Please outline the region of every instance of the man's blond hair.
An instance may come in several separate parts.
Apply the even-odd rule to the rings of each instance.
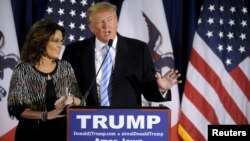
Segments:
[[[87,11],[86,14],[88,24],[89,23],[91,22],[91,18],[90,20],[92,14],[100,13],[101,12],[110,11],[114,12],[114,14],[117,18],[117,12],[116,14],[117,8],[117,6],[107,2],[99,2],[95,4],[90,6]]]

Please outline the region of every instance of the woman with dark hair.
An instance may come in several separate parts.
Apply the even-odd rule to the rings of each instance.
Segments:
[[[10,83],[8,99],[8,110],[10,116],[19,120],[16,130],[15,141],[48,141],[53,140],[62,141],[66,140],[66,122],[65,109],[70,106],[79,106],[82,98],[76,80],[75,75],[71,66],[67,61],[59,60],[60,52],[65,34],[65,30],[55,23],[49,20],[42,20],[35,23],[31,28],[28,34],[27,34],[25,42],[22,48],[21,57],[21,62],[14,68]]]

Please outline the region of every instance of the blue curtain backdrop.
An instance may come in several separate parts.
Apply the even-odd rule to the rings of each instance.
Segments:
[[[184,83],[180,84],[180,95],[183,92],[184,86],[186,75],[187,65],[192,45],[194,33],[197,24],[197,20],[199,16],[201,4],[202,4],[202,0],[163,0],[165,11],[165,13],[167,20],[174,53],[175,61],[176,68],[181,72],[182,76],[181,78],[184,82]],[[38,20],[44,17],[43,16],[49,0],[11,0],[15,23],[20,51],[26,34],[31,25]],[[118,6],[118,17],[120,12],[123,0],[95,0],[98,1],[108,1]],[[250,9],[250,1],[245,1],[247,2],[248,10]]]

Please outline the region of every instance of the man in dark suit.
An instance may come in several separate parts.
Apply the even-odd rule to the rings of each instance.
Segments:
[[[155,72],[154,66],[147,44],[138,40],[125,37],[117,33],[118,21],[116,11],[117,10],[116,6],[106,2],[100,2],[93,5],[88,9],[87,14],[88,24],[91,31],[93,32],[95,36],[85,40],[77,42],[67,46],[65,52],[64,50],[63,58],[71,63],[76,75],[77,81],[82,92],[88,95],[86,101],[86,106],[101,106],[101,82],[102,74],[98,69],[102,67],[102,63],[105,56],[102,49],[104,45],[108,43],[111,38],[113,42],[108,50],[111,55],[113,68],[112,71],[111,83],[112,90],[110,96],[109,106],[116,107],[136,107],[141,106],[141,94],[143,94],[146,99],[151,101],[160,102],[168,100],[171,100],[171,95],[167,92],[174,84],[181,83],[178,79],[180,75],[177,70],[171,70],[163,76]]]

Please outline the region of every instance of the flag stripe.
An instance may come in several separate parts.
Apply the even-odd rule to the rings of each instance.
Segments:
[[[250,80],[250,72],[249,74],[250,70],[250,63],[249,63],[250,61],[250,57],[248,57],[244,60],[243,60],[241,64],[239,64],[240,69],[241,67],[242,72],[244,72],[244,74],[247,78],[249,82]],[[249,98],[249,95],[248,96]]]
[[[190,118],[187,118],[183,112],[180,112],[180,118],[181,124],[179,124],[179,128],[178,126],[180,135],[185,141],[193,141],[195,136],[195,138],[197,138],[201,139],[198,141],[205,141],[206,139],[204,137],[199,131],[189,119]],[[186,130],[187,129],[189,130]]]
[[[246,96],[247,100],[250,101],[250,97],[249,93],[248,95],[246,94],[250,92],[250,82],[246,75],[244,73],[241,69],[240,67],[236,67],[230,74],[235,81],[236,79],[236,82],[237,84]]]
[[[188,72],[190,75],[187,76],[187,81],[191,83],[197,90],[204,98],[215,110],[217,117],[218,119],[219,117],[219,123],[220,123],[226,120],[229,123],[235,123],[232,119],[231,117],[226,111],[222,103],[217,101],[220,101],[218,96],[211,85],[209,85],[209,84],[203,77],[193,66],[190,62]],[[188,91],[188,87],[185,86],[185,90]],[[187,97],[190,93],[185,92]],[[208,87],[205,87],[199,84],[203,84]],[[206,94],[206,90],[207,91],[211,92],[208,94]],[[214,120],[210,119],[210,123]],[[223,115],[223,119],[221,116],[219,115]],[[207,110],[208,109],[204,110],[207,111]],[[211,114],[209,113],[208,113],[206,114]],[[212,96],[212,100],[211,98]]]
[[[189,82],[188,80],[185,84],[186,89],[188,90],[185,92],[190,94],[186,95],[188,99],[192,102],[203,115],[203,116],[208,119],[207,120],[216,124],[219,124],[218,119],[214,110],[212,106],[208,103],[204,97],[202,97],[200,93],[189,83]],[[203,108],[207,110],[206,111],[202,110]]]
[[[207,126],[204,127],[202,123],[207,123],[208,125],[208,122],[204,116],[198,110],[194,104],[184,95],[183,97],[182,106],[188,106],[189,110],[190,111],[182,111],[181,114],[181,121],[180,119],[181,125],[187,130],[188,128],[188,134],[189,132],[190,136],[194,137],[195,136],[200,138],[198,139],[204,138],[204,141],[207,135]],[[193,120],[190,120],[191,119]]]
[[[13,128],[11,129],[6,133],[2,136],[0,138],[1,141],[14,141],[15,139],[15,134],[16,128]]]

